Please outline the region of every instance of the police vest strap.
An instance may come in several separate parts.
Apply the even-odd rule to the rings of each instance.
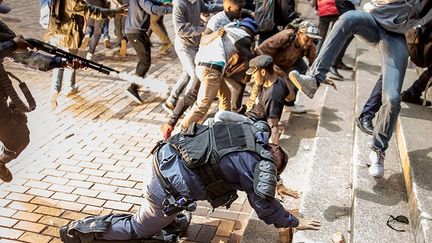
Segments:
[[[153,170],[161,185],[164,190],[167,194],[171,195],[175,198],[181,197],[180,196],[180,195],[175,189],[165,176],[163,176],[161,172],[159,167],[159,163],[157,159],[157,155],[160,148],[166,143],[161,142],[160,140],[152,150],[151,153],[153,154],[153,158],[152,162],[153,166]]]
[[[7,80],[2,80],[3,85],[8,95],[11,99],[13,103],[15,106],[15,110],[17,110],[23,112],[30,112],[36,109],[36,102],[26,84],[17,77],[11,73],[10,72],[6,72],[8,76],[15,80],[19,83],[19,87],[24,95],[27,101],[28,105],[28,106],[21,100],[15,90],[11,84],[11,82]]]

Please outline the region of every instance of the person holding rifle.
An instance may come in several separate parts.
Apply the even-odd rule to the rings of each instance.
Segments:
[[[27,50],[33,46],[21,36],[16,34],[4,23],[0,20],[0,118],[0,179],[5,182],[9,182],[13,179],[13,175],[5,164],[16,158],[26,147],[29,143],[29,130],[27,124],[27,117],[25,113],[30,112],[36,108],[36,103],[26,85],[19,80],[21,89],[26,99],[28,104],[25,104],[18,95],[13,86],[10,77],[17,79],[14,75],[6,71],[3,64],[3,58],[9,58],[15,62],[30,68],[42,71],[48,71],[57,68],[63,68],[67,67],[75,69],[82,67],[81,63],[75,59],[70,59],[70,61],[59,56],[50,56]],[[12,10],[0,0],[0,14],[6,14]]]
[[[83,31],[84,21],[84,17],[99,20],[110,17],[112,18],[118,14],[123,15],[127,14],[127,5],[116,9],[105,9],[89,5],[85,1],[77,0],[52,0],[50,7],[50,17],[47,32],[45,36],[45,40],[56,47],[63,48],[74,54],[77,53],[84,35]],[[50,100],[51,109],[54,110],[58,107],[57,99],[61,90],[63,81],[68,82],[70,87],[66,95],[74,95],[78,90],[78,86],[75,85],[75,78],[76,74],[75,70],[60,68],[53,69],[52,88]]]

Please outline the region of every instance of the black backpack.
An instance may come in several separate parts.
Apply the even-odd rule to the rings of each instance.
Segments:
[[[406,26],[405,30],[405,34],[410,58],[417,66],[422,67],[427,67],[432,64],[432,11],[430,11],[432,8],[432,0],[417,0],[411,10],[408,17]]]

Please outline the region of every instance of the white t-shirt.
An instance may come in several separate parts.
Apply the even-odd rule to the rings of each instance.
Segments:
[[[196,56],[195,63],[198,65],[199,62],[217,64],[224,67],[228,61],[234,53],[238,52],[237,48],[235,47],[235,43],[239,40],[250,35],[246,31],[238,27],[236,23],[232,22],[224,26],[225,34],[221,37],[217,37],[211,42],[207,45],[200,45],[199,50]]]
[[[230,22],[231,22],[229,18],[227,16],[224,11],[221,11],[211,17],[208,22],[206,27],[212,30],[213,32],[219,30],[217,29],[221,28]]]

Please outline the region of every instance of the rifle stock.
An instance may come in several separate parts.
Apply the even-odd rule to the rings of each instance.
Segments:
[[[84,58],[77,55],[73,54],[54,46],[39,40],[32,38],[26,38],[25,40],[35,48],[50,54],[64,58],[69,62],[71,62],[75,59],[80,61],[86,67],[108,75],[112,72],[119,73],[119,71],[106,66]],[[3,33],[0,33],[0,42],[4,42],[7,41],[12,40],[15,36]]]

